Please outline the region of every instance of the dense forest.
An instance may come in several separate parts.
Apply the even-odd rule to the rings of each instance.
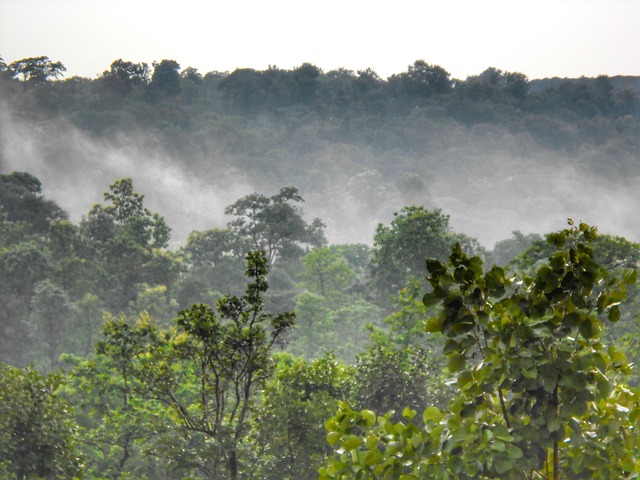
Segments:
[[[454,79],[441,67],[420,60],[384,81],[373,70],[324,72],[308,63],[290,71],[278,69],[201,73],[169,59],[147,65],[118,59],[96,79],[63,78],[64,65],[43,57],[0,63],[0,392],[0,474],[1,478],[176,479],[376,479],[483,479],[634,478],[640,474],[640,396],[637,363],[640,359],[639,244],[626,238],[640,237],[632,210],[639,200],[631,193],[640,179],[640,79],[628,77],[535,80],[492,68],[464,80]],[[596,217],[594,209],[607,214],[609,235],[579,220]],[[528,224],[510,221],[529,214]]]
[[[283,186],[295,186],[302,193],[308,215],[325,220],[328,239],[334,243],[370,243],[376,224],[391,222],[393,213],[408,205],[422,205],[451,215],[452,228],[479,239],[486,247],[511,235],[512,230],[542,233],[559,229],[567,217],[580,218],[605,230],[640,241],[640,230],[632,215],[640,208],[638,164],[640,129],[638,125],[640,77],[528,80],[524,75],[491,68],[464,80],[453,79],[444,68],[418,60],[401,73],[382,80],[373,70],[324,72],[309,63],[289,71],[273,67],[263,71],[249,69],[201,74],[194,68],[182,68],[172,59],[150,65],[118,59],[95,79],[73,77],[63,80],[64,65],[44,57],[12,61],[3,70],[0,91],[0,167],[4,172],[28,171],[43,181],[49,195],[78,221],[115,179],[132,177],[152,208],[162,213],[173,228],[173,242],[183,242],[191,230],[225,225],[224,206],[252,192],[276,193]]]

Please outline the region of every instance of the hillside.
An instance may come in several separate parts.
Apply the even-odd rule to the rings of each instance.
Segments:
[[[444,68],[418,60],[405,71],[382,80],[372,69],[355,72],[345,69],[323,72],[309,63],[292,70],[276,69],[202,73],[166,59],[152,67],[117,59],[99,78],[37,82],[26,76],[4,74],[0,168],[5,171],[28,170],[43,180],[49,194],[77,220],[112,180],[131,175],[153,208],[165,215],[174,227],[174,241],[181,243],[191,229],[225,225],[222,209],[233,199],[252,191],[276,192],[282,185],[294,185],[305,195],[308,214],[326,219],[328,236],[333,242],[370,241],[376,223],[391,220],[393,212],[411,203],[449,212],[454,228],[478,238],[489,247],[515,230],[543,232],[558,228],[569,215],[599,224],[601,229],[640,239],[640,229],[632,214],[638,210],[639,164],[638,79],[634,77],[529,80],[521,74],[490,69],[464,80],[452,79]]]

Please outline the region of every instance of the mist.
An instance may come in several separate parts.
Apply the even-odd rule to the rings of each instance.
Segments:
[[[172,230],[171,244],[178,247],[191,231],[225,226],[228,220],[224,214],[224,208],[238,198],[254,191],[255,187],[231,167],[219,168],[196,175],[187,171],[173,158],[159,148],[152,138],[145,138],[139,135],[118,136],[115,142],[92,138],[66,122],[58,121],[32,125],[12,118],[8,109],[3,107],[0,119],[0,146],[3,171],[27,171],[40,179],[43,185],[43,194],[57,203],[67,212],[74,223],[88,213],[94,203],[103,203],[103,194],[115,180],[127,177],[133,178],[135,190],[144,195],[146,207],[164,216]]]
[[[420,205],[449,214],[452,229],[479,239],[485,247],[492,248],[496,241],[510,237],[513,230],[529,233],[547,233],[564,227],[568,218],[598,226],[601,232],[624,236],[633,241],[640,241],[640,227],[636,214],[640,209],[639,175],[605,176],[584,168],[583,159],[595,152],[586,151],[572,158],[540,147],[525,134],[515,135],[478,128],[441,129],[430,134],[435,140],[431,148],[402,158],[404,165],[411,164],[411,170],[398,171],[386,155],[360,146],[315,142],[310,152],[302,155],[311,169],[263,176],[252,174],[243,166],[247,163],[222,148],[215,139],[209,140],[199,158],[188,158],[166,150],[151,134],[131,132],[108,139],[92,137],[64,120],[32,121],[18,117],[5,103],[0,114],[0,167],[4,172],[27,171],[41,179],[45,196],[55,201],[68,213],[72,222],[78,222],[117,178],[132,177],[135,190],[145,195],[145,207],[164,216],[172,229],[171,246],[176,247],[183,243],[190,231],[225,226],[229,220],[223,209],[242,196],[255,192],[271,195],[285,185],[297,186],[305,200],[303,207],[306,218],[319,217],[327,224],[327,237],[331,243],[371,243],[377,223],[388,223],[403,206]],[[282,150],[283,155],[296,156],[300,145],[293,143],[292,151]]]

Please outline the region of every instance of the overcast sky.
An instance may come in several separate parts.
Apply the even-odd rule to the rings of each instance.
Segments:
[[[204,73],[214,70],[231,71],[240,67],[263,69],[271,65],[289,69],[308,61],[327,71],[340,67],[355,70],[372,67],[383,77],[402,72],[418,58],[442,66],[456,78],[464,79],[491,66],[504,70],[521,72],[533,79],[553,76],[568,77],[627,74],[640,76],[640,0],[540,0],[536,1],[504,0],[422,0],[367,1],[355,0],[208,0],[0,0],[0,54],[6,63],[28,57],[45,55],[67,66],[67,77],[78,75],[92,78],[107,69],[115,58],[146,63],[174,58],[183,67],[192,66]]]

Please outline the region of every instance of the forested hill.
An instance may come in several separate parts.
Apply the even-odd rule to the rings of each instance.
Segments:
[[[640,93],[640,76],[626,76],[618,75],[609,78],[611,88],[615,92],[621,92],[628,90],[637,94]],[[551,78],[535,79],[530,81],[530,88],[529,90],[531,93],[538,92],[547,88],[556,88],[560,85],[571,81],[571,79],[556,77]],[[580,77],[582,78],[572,80],[575,85],[576,80],[585,85],[594,84],[597,80],[597,78]]]
[[[201,72],[168,59],[150,65],[117,59],[96,78],[64,78],[64,64],[42,57],[2,63],[1,170],[27,170],[42,180],[48,194],[76,219],[101,197],[96,195],[116,178],[132,177],[152,207],[165,215],[174,229],[174,241],[183,241],[190,229],[224,225],[226,219],[219,212],[234,199],[253,191],[277,192],[283,185],[294,185],[303,193],[309,214],[326,220],[328,237],[335,242],[370,241],[376,223],[389,220],[404,205],[423,205],[450,213],[454,228],[476,237],[489,247],[515,230],[546,232],[560,227],[568,216],[586,219],[606,230],[640,239],[640,228],[631,213],[638,211],[640,131],[637,77],[529,80],[525,75],[491,68],[462,80],[452,78],[445,68],[419,60],[400,73],[383,80],[371,68],[355,72],[347,69],[324,72],[309,63],[287,71],[274,66],[262,71],[244,67],[231,72]]]
[[[95,79],[63,78],[64,65],[41,56],[0,65],[0,479],[184,479],[243,480],[405,478],[464,479],[619,479],[640,477],[640,375],[640,285],[640,230],[639,93],[608,77],[532,83],[521,74],[490,69],[464,80],[452,79],[444,68],[418,61],[385,81],[371,70],[323,72],[308,63],[297,68],[200,73],[167,59],[150,66],[118,60]]]

